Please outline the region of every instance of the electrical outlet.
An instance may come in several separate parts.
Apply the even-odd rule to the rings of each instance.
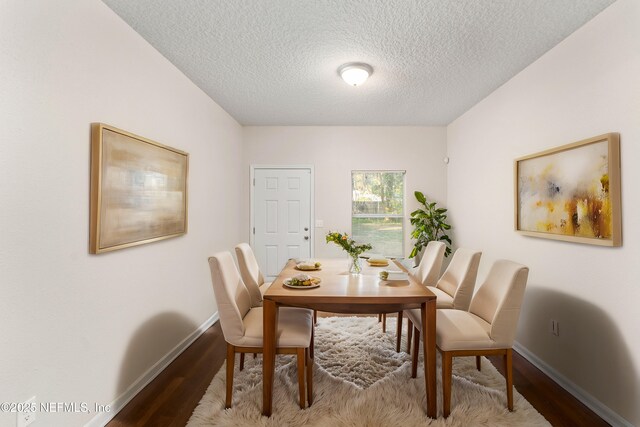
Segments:
[[[36,417],[36,396],[33,397],[19,405],[17,415],[17,427],[25,427],[29,425],[35,421]]]
[[[559,336],[559,323],[557,320],[553,319],[551,319],[550,324],[550,330],[551,334],[556,335],[554,336]]]

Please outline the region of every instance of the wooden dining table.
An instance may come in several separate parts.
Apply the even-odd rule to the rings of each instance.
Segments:
[[[270,416],[272,411],[276,348],[276,327],[278,319],[278,307],[283,306],[303,307],[321,311],[339,313],[368,314],[393,313],[408,309],[421,308],[422,326],[422,340],[423,344],[427,414],[430,418],[436,418],[436,346],[435,342],[436,296],[423,285],[409,276],[409,280],[402,282],[384,282],[379,279],[379,272],[383,270],[392,271],[407,271],[398,260],[391,260],[388,267],[373,267],[363,260],[363,268],[360,275],[348,274],[348,259],[320,259],[321,270],[305,272],[321,279],[320,286],[313,289],[292,289],[284,286],[283,281],[303,272],[296,269],[296,260],[290,260],[265,293],[263,301],[263,330],[264,334],[263,373],[263,415]]]

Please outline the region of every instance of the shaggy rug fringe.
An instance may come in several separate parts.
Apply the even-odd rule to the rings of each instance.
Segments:
[[[188,427],[223,426],[395,426],[550,426],[548,422],[514,389],[514,412],[506,410],[505,381],[489,361],[483,358],[481,371],[476,371],[474,358],[454,358],[451,415],[445,420],[441,415],[441,368],[439,354],[437,362],[438,419],[432,420],[425,415],[426,404],[423,359],[421,355],[417,379],[410,378],[411,356],[406,353],[395,351],[395,318],[388,318],[387,333],[383,333],[377,319],[372,317],[332,317],[320,319],[316,328],[314,376],[314,404],[305,410],[299,410],[296,362],[293,356],[278,355],[274,385],[273,415],[269,418],[261,416],[262,394],[262,358],[246,357],[244,370],[240,373],[236,362],[232,408],[224,410],[225,390],[225,364],[217,374],[188,422]],[[403,338],[403,350],[407,346]]]

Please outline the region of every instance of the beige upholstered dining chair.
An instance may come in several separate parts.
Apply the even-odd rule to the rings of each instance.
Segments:
[[[455,252],[447,268],[441,277],[434,286],[426,286],[437,296],[436,309],[454,309],[468,311],[473,294],[475,286],[479,264],[482,252],[475,250],[464,248],[458,248]],[[419,326],[418,330],[421,330],[421,314],[419,309],[413,309],[403,311],[408,320],[407,339],[407,352],[409,353],[411,349],[411,341],[414,324]],[[397,342],[397,348],[399,352],[401,335],[398,335]]]
[[[252,307],[249,293],[241,278],[229,252],[220,252],[209,258],[209,262],[214,292],[218,306],[221,326],[227,346],[226,391],[225,408],[231,408],[235,354],[241,353],[240,368],[242,371],[245,353],[263,353],[263,307]],[[312,342],[313,331],[312,313],[310,309],[282,307],[279,311],[276,335],[276,354],[296,354],[298,374],[300,408],[305,408],[305,363],[306,365],[306,396],[310,406],[312,402],[313,389],[312,376],[313,362],[310,356],[310,346]]]
[[[438,241],[431,241],[427,244],[419,265],[415,271],[411,273],[417,281],[421,282],[425,286],[434,286],[439,278],[444,258],[446,246],[445,243]]]
[[[427,244],[419,265],[415,271],[409,273],[419,282],[426,286],[431,286],[435,285],[440,273],[445,253],[446,246],[443,242],[435,241],[431,241]],[[401,337],[403,313],[398,311],[397,322],[397,351],[400,351],[400,341]],[[386,314],[382,314],[383,330],[386,333]]]
[[[252,307],[257,307],[262,306],[263,296],[270,285],[270,282],[266,283],[259,267],[257,260],[253,251],[249,244],[245,243],[240,243],[235,248],[236,255],[241,277],[250,294]]]
[[[235,248],[236,255],[240,271],[241,276],[251,296],[252,307],[262,306],[262,303],[264,294],[271,284],[271,282],[265,282],[254,253],[250,245],[246,243],[240,243]],[[317,324],[317,310],[313,311],[314,324]]]
[[[436,345],[442,357],[443,417],[450,415],[451,397],[452,369],[452,357],[465,356],[476,356],[476,367],[481,370],[481,356],[492,355],[502,355],[505,365],[507,404],[508,410],[513,411],[512,356],[512,346],[514,341],[529,270],[526,266],[507,260],[498,260],[493,265],[486,279],[473,298],[468,312],[454,309],[444,309],[436,311]],[[417,360],[417,350],[413,358]]]

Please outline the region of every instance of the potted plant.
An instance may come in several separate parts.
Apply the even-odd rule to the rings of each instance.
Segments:
[[[424,194],[419,191],[414,191],[417,201],[423,206],[410,214],[410,221],[414,228],[410,236],[416,240],[414,247],[410,254],[409,258],[415,258],[417,266],[420,257],[417,257],[427,245],[431,241],[442,241],[446,243],[445,256],[449,256],[451,252],[451,247],[452,241],[446,232],[452,228],[447,222],[447,209],[437,207],[436,202],[428,202]]]

